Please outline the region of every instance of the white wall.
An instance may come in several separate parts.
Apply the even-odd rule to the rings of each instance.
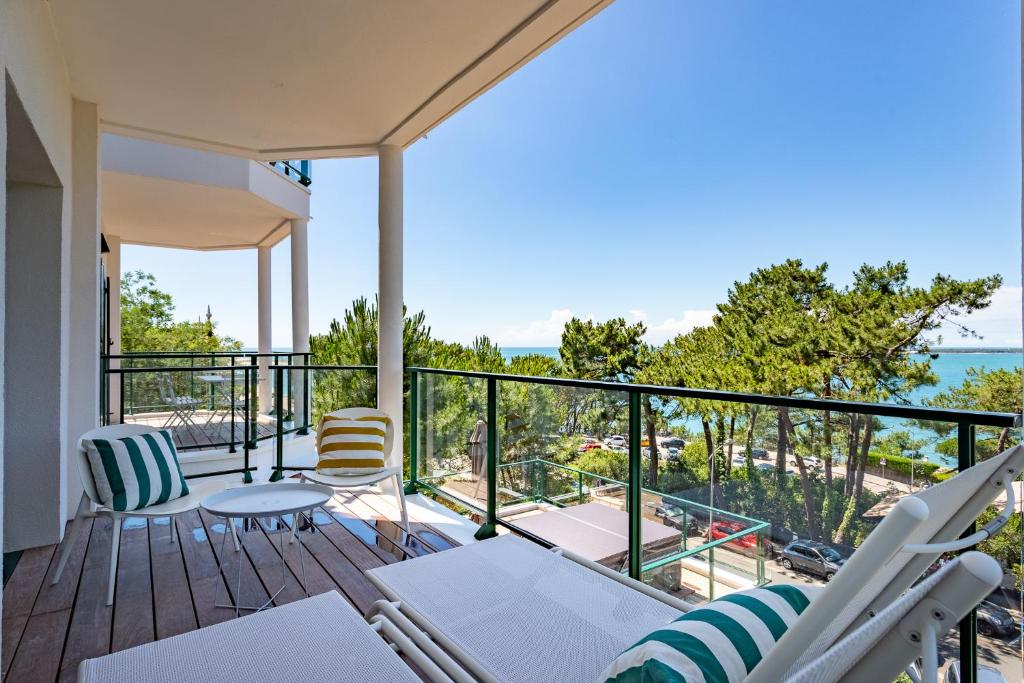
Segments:
[[[26,281],[24,272],[10,272],[10,265],[20,258],[8,251],[0,261],[0,273],[5,305],[0,308],[0,333],[6,341],[0,353],[4,390],[0,396],[0,421],[2,433],[0,460],[5,477],[3,491],[4,522],[2,528],[5,551],[56,542],[63,532],[64,502],[67,482],[65,466],[68,398],[70,271],[64,266],[70,253],[71,195],[71,178],[71,94],[64,59],[54,33],[47,3],[37,0],[5,0],[0,3],[0,75],[3,79],[4,107],[0,108],[0,142],[6,146],[0,167],[12,166],[0,185],[0,205],[3,209],[0,244],[26,247],[37,268]],[[18,326],[6,304],[11,303],[17,316],[28,312],[23,303],[31,299],[39,303],[23,326],[37,325],[34,343],[7,344],[8,334]],[[24,368],[39,362],[39,376],[11,376],[12,368]],[[43,232],[28,244],[21,241],[27,235],[11,229],[21,226]],[[8,121],[12,100],[17,102],[18,120]],[[41,415],[28,413],[29,404],[45,409]],[[36,319],[35,310],[46,311],[43,320]],[[45,254],[32,254],[45,244]],[[12,491],[22,497],[11,500]],[[26,138],[25,123],[32,134]]]
[[[65,447],[67,482],[65,505],[65,517],[72,518],[82,493],[81,480],[77,475],[76,444],[81,435],[97,427],[99,419],[99,356],[100,284],[99,271],[100,249],[99,232],[100,210],[99,118],[96,104],[73,100],[72,111],[72,215],[69,260],[70,271],[69,338],[68,414]]]

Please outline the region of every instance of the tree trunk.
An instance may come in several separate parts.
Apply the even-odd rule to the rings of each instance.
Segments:
[[[748,463],[752,465],[753,455],[753,441],[755,428],[758,415],[760,411],[758,406],[755,405],[750,407],[750,411],[748,421],[748,427],[746,437],[746,451]]]
[[[778,436],[777,443],[776,466],[776,478],[780,483],[784,481],[786,464],[786,455],[789,447],[788,442],[788,435],[786,425],[788,414],[788,409],[784,408],[778,408],[777,413],[777,430]]]
[[[870,416],[866,416],[863,441],[861,445],[860,456],[858,467],[857,478],[854,494],[855,501],[859,505],[863,489],[863,479],[872,438],[874,419]]]
[[[832,488],[833,474],[832,470],[833,464],[833,454],[832,449],[833,443],[832,432],[831,415],[830,411],[825,411],[823,419],[823,434],[825,479],[826,490],[830,492]]]
[[[708,420],[702,418],[702,425],[706,449],[706,456],[708,461],[709,473],[711,460],[714,454],[714,440],[710,423]]]
[[[647,486],[653,489],[657,488],[659,457],[656,436],[656,425],[654,412],[650,396],[644,396],[644,409],[646,420],[646,429],[650,455],[649,460],[648,482]]]
[[[857,461],[856,454],[859,441],[859,433],[860,423],[859,416],[855,414],[850,414],[850,428],[847,439],[846,479],[844,485],[844,495],[848,497],[853,495],[854,482],[856,474]]]
[[[1000,432],[997,443],[996,450],[997,453],[1001,453],[1004,449],[1005,450],[1009,435],[1009,428],[1003,428]]]
[[[812,541],[820,539],[813,488],[809,479],[807,470],[802,456],[793,447],[793,453],[798,467],[804,501],[805,513],[807,520],[808,535]],[[789,440],[791,444],[795,442],[795,429],[790,418],[788,409],[784,409],[784,419],[786,431],[790,438]]]
[[[728,433],[727,460],[728,461],[727,468],[731,475],[734,449],[734,443],[736,420],[735,414],[730,417]]]

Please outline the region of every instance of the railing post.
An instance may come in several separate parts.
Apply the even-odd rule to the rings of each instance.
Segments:
[[[977,679],[977,621],[976,610],[973,610],[959,622],[960,644],[959,642],[960,676],[961,683],[975,683]],[[957,425],[958,471],[961,472],[975,465],[975,425],[965,422],[961,422]],[[961,537],[975,533],[976,527],[973,521]]]
[[[284,434],[283,421],[283,376],[284,370],[280,365],[274,368],[275,398],[275,410],[276,428],[275,449],[276,453],[275,464],[269,480],[273,482],[283,479],[283,438]]]
[[[641,399],[639,391],[629,391],[628,441],[629,449],[629,471],[627,495],[628,527],[628,575],[635,580],[641,580],[642,554],[641,523],[642,519],[642,473],[641,450]]]
[[[214,384],[211,382],[209,385],[209,404],[211,413],[215,411],[215,400],[216,398]],[[214,354],[211,353],[210,358],[210,367],[215,367],[216,360]],[[212,375],[214,371],[210,371]]]
[[[250,448],[254,448],[258,438],[258,413],[259,407],[257,404],[257,386],[259,381],[258,370],[258,356],[253,354],[250,358],[250,365],[256,369],[251,370],[253,374],[250,382],[249,391],[246,401],[249,407],[248,418],[250,422],[249,432],[249,438]]]
[[[297,433],[300,435],[308,435],[311,422],[309,399],[309,379],[310,373],[309,369],[310,361],[310,353],[302,353],[303,368],[301,374],[303,379],[302,386],[302,407],[301,411],[302,419],[302,424]]]
[[[583,475],[582,471],[578,473],[578,503],[582,506],[585,502],[583,490]]]
[[[487,482],[486,520],[474,535],[477,540],[482,540],[496,536],[497,512],[497,416],[497,390],[496,381],[492,376],[487,379],[487,403],[486,408],[487,442],[486,464]]]
[[[236,398],[235,358],[232,354],[230,358],[230,401],[229,405],[230,415],[230,438],[229,453],[236,453],[235,442],[236,427],[235,422]]]
[[[250,412],[252,408],[250,392],[250,378],[251,366],[243,366],[243,390],[245,397],[244,403],[243,430],[244,471],[243,478],[243,483],[252,483],[252,476],[249,470],[249,460],[251,443],[250,440]]]
[[[124,414],[125,416],[124,406],[125,372],[121,371],[119,380],[120,384],[120,396],[119,423],[124,424]],[[132,412],[134,415],[134,402],[133,404]]]
[[[708,574],[709,578],[709,601],[715,599],[714,576],[715,573],[714,552],[716,546],[712,546],[709,550],[708,556],[709,556],[708,562],[709,570]]]
[[[418,467],[418,455],[419,439],[418,435],[419,405],[418,387],[419,381],[419,375],[417,371],[411,369],[410,376],[409,444],[409,476],[405,484],[405,494],[410,495],[417,493]]]

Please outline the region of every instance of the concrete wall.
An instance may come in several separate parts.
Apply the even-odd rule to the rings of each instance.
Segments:
[[[80,478],[77,473],[76,444],[82,434],[99,426],[99,399],[100,381],[98,360],[100,352],[98,324],[100,319],[100,198],[99,123],[98,111],[95,104],[74,100],[72,107],[72,216],[69,260],[70,274],[69,335],[68,417],[66,430],[67,485],[65,503],[65,517],[72,518],[83,490]]]
[[[0,308],[0,332],[5,342],[0,354],[4,390],[0,396],[0,460],[3,466],[4,551],[56,542],[62,535],[67,490],[69,338],[71,215],[71,94],[65,62],[52,27],[48,4],[39,0],[6,0],[0,3],[0,68],[4,105],[0,110],[0,142],[4,147],[0,205],[4,219],[0,227],[0,243],[6,252],[0,260],[0,279],[5,305]]]

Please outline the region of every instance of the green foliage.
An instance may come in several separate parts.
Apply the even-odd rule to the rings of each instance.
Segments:
[[[158,289],[153,275],[138,270],[125,273],[121,281],[121,341],[122,353],[150,352],[208,352],[241,350],[241,343],[229,337],[215,334],[216,324],[211,321],[205,322],[174,321],[174,304],[171,295]]]
[[[594,474],[619,481],[625,481],[628,477],[628,454],[624,452],[605,449],[593,449],[579,456],[573,467]]]
[[[930,399],[927,404],[937,407],[1015,413],[1020,414],[1022,410],[1022,383],[1024,379],[1021,368],[989,370],[978,368],[968,368],[967,377],[961,385],[940,393]],[[976,432],[976,450],[979,459],[985,459],[1005,449],[1009,443],[1021,441],[1021,429],[1001,429],[989,427],[977,427]],[[944,438],[936,449],[942,454],[955,455],[957,450],[955,426],[947,423],[923,423]]]

